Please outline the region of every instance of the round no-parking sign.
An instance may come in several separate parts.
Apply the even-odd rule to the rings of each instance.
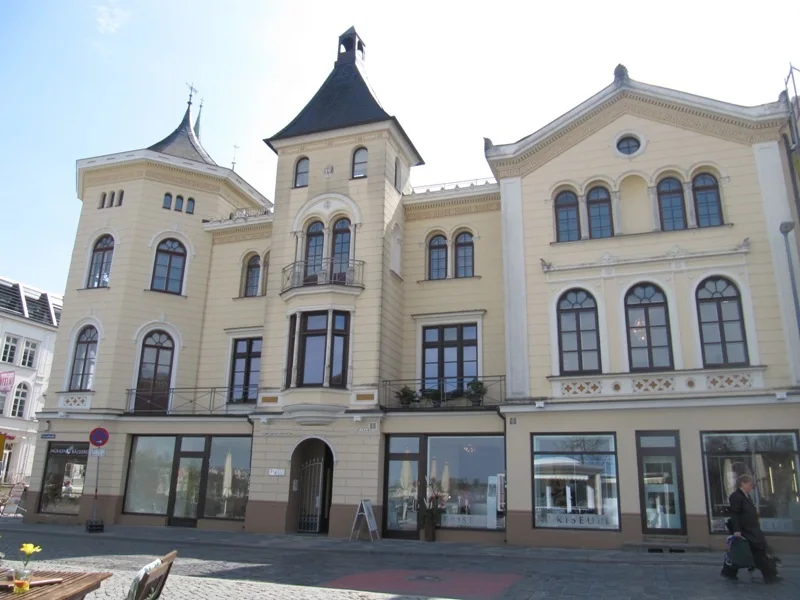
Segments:
[[[90,434],[89,439],[92,445],[96,447],[101,447],[105,445],[109,440],[110,434],[105,428],[99,427],[92,430]]]

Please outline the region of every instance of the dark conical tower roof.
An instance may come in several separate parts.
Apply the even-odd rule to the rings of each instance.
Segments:
[[[364,69],[365,45],[353,26],[339,37],[339,50],[333,70],[311,100],[289,124],[265,142],[274,149],[272,142],[300,136],[386,121],[394,121],[413,149],[413,145],[396,118],[390,115],[383,109],[368,82]],[[417,152],[418,164],[424,164]]]
[[[191,124],[191,99],[181,122],[175,130],[165,138],[147,148],[150,150],[177,157],[213,165],[217,165],[202,146]]]

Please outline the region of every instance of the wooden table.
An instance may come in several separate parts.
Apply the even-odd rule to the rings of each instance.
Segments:
[[[33,570],[33,579],[63,579],[62,583],[47,585],[39,587],[32,587],[23,594],[14,595],[12,590],[0,589],[0,599],[13,597],[22,600],[81,600],[89,593],[100,588],[102,582],[111,577],[113,573],[96,572],[87,573],[75,572],[43,571]]]

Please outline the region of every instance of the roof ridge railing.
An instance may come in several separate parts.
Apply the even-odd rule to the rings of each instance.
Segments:
[[[412,186],[412,194],[418,194],[452,190],[461,189],[467,189],[487,185],[493,185],[497,184],[497,180],[491,176],[486,178],[480,178],[476,179],[451,182],[430,184],[419,186]]]

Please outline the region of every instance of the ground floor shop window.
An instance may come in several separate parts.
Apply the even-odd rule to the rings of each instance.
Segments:
[[[503,436],[480,436],[444,435],[440,436],[392,436],[388,439],[385,494],[386,514],[386,530],[390,532],[408,532],[413,538],[422,525],[419,514],[427,499],[437,494],[441,511],[440,528],[505,529],[505,446]]]
[[[640,498],[643,532],[654,534],[664,533],[685,534],[686,529],[679,433],[672,431],[653,431],[649,432],[636,432]]]
[[[195,521],[200,518],[244,519],[249,487],[252,438],[240,436],[136,436],[133,440],[128,472],[124,511],[130,513],[160,515],[185,521]]]
[[[728,517],[728,498],[736,488],[736,480],[739,475],[748,474],[754,478],[756,485],[750,495],[760,514],[762,529],[768,533],[800,534],[800,496],[798,492],[800,458],[798,454],[798,438],[796,432],[707,432],[701,434],[704,458],[707,497],[711,531],[717,533],[727,533],[725,522]]]
[[[51,443],[48,446],[39,510],[43,513],[52,513],[78,515],[80,506],[80,499],[83,491],[89,448],[89,443]]]
[[[611,434],[533,434],[534,526],[543,528],[620,529],[619,501],[615,436]]]

